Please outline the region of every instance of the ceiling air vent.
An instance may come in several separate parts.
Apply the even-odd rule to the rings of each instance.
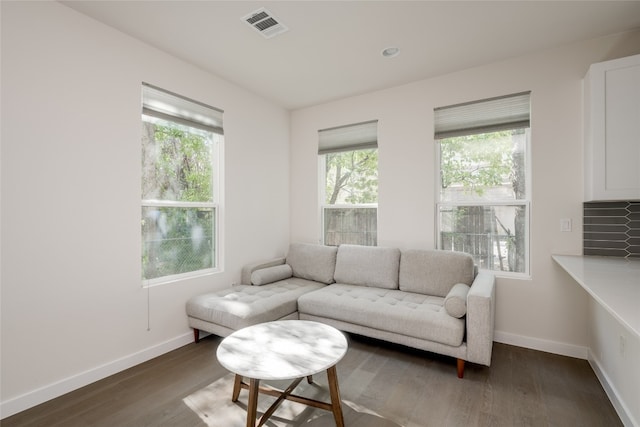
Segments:
[[[278,21],[269,11],[264,8],[260,8],[241,19],[261,34],[266,38],[271,38],[288,30],[288,28]]]

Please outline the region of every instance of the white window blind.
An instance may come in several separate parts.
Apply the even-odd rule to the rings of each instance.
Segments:
[[[530,127],[530,92],[521,93],[437,108],[434,111],[434,126],[436,139],[442,139],[451,137],[494,132],[504,130]]]
[[[377,148],[377,120],[354,124],[319,130],[319,141],[318,154],[323,154],[346,151],[365,149]]]
[[[222,135],[223,133],[222,110],[162,89],[143,82],[143,114],[165,120],[168,120],[211,132]]]

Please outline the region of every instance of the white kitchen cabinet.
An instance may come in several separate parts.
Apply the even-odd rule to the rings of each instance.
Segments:
[[[640,200],[640,54],[629,57],[593,64],[584,79],[585,117],[585,201],[608,200]]]

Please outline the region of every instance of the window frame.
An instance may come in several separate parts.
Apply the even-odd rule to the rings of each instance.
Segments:
[[[470,207],[515,206],[513,205],[525,206],[525,226],[524,237],[525,241],[524,245],[525,251],[525,271],[521,272],[514,272],[481,268],[479,267],[480,270],[485,270],[491,272],[497,277],[518,278],[525,278],[527,279],[531,277],[530,271],[531,257],[531,235],[530,231],[531,213],[531,204],[530,200],[525,201],[519,201],[503,202],[451,203],[436,203],[435,221],[436,229],[436,248],[442,249],[442,239],[440,227],[440,216],[442,207]]]
[[[520,128],[526,129],[526,137],[524,151],[525,158],[524,163],[525,189],[526,199],[502,199],[479,201],[442,201],[442,159],[441,140],[447,138],[439,138],[434,135],[434,143],[436,152],[435,183],[436,196],[434,229],[436,238],[436,248],[442,249],[442,228],[441,213],[443,207],[451,207],[478,206],[482,207],[499,206],[525,206],[524,233],[524,271],[520,272],[506,271],[480,268],[492,273],[497,277],[531,279],[531,242],[532,238],[531,231],[532,203],[532,158],[531,154],[532,148],[532,130],[530,122],[528,126],[516,126],[509,128],[513,130]],[[486,131],[479,131],[475,133],[466,133],[470,135],[476,135],[487,133]],[[507,127],[500,130],[510,130]],[[479,100],[473,102],[483,102]]]
[[[151,122],[158,120],[176,125],[180,128],[186,127],[211,134],[212,141],[211,152],[211,184],[212,200],[200,202],[150,199],[141,199],[141,225],[145,219],[143,213],[145,208],[196,208],[211,209],[213,213],[212,218],[211,255],[212,267],[204,268],[182,273],[170,274],[150,279],[144,279],[143,259],[144,235],[141,227],[141,246],[141,279],[143,288],[159,285],[178,282],[187,279],[210,275],[224,271],[223,266],[223,214],[222,201],[224,197],[223,188],[223,158],[224,136],[221,119],[222,111],[199,102],[148,84],[143,82],[143,106],[140,118],[141,125],[146,121]],[[220,127],[214,127],[208,122],[201,125],[197,121],[191,122],[189,117],[185,118],[182,110],[174,117],[165,111],[150,113],[145,104],[144,91],[149,89],[161,92],[169,98],[174,97],[180,103],[193,103],[199,111],[208,108],[220,114]]]
[[[327,154],[331,154],[331,152],[325,152],[321,153],[318,153],[318,166],[319,178],[318,182],[319,208],[319,219],[320,235],[319,242],[324,245],[327,245],[326,241],[325,222],[325,213],[327,209],[371,209],[375,208],[376,212],[376,247],[378,243],[377,229],[378,207],[378,202],[374,203],[354,204],[345,203],[329,204],[326,203],[326,158]],[[370,149],[374,149],[374,147],[359,147],[351,150],[337,150],[333,152],[346,152]],[[375,149],[377,152],[378,148],[376,145]]]

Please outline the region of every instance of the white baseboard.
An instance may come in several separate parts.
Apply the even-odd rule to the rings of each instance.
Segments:
[[[193,342],[193,333],[189,332],[159,344],[78,374],[5,401],[0,402],[0,420],[72,391],[144,362],[178,348]]]
[[[588,361],[594,371],[616,411],[622,422],[627,427],[636,427],[640,426],[640,420],[634,420],[633,415],[620,397],[617,390],[602,367],[601,363],[590,350],[588,356]]]
[[[583,346],[579,346],[565,343],[547,340],[525,336],[503,332],[495,331],[494,334],[494,341],[502,343],[535,350],[577,358],[585,360],[588,358],[588,348]]]

